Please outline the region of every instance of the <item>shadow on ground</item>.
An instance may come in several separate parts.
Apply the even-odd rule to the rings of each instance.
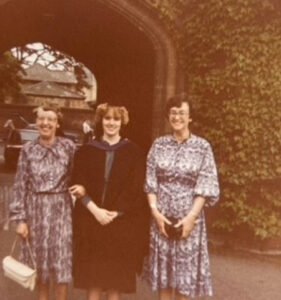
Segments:
[[[234,251],[230,249],[210,245],[211,261],[215,297],[211,299],[222,300],[275,300],[280,299],[281,291],[281,257],[272,257],[256,255],[247,253]],[[36,293],[27,291],[8,279],[4,278],[2,270],[0,271],[0,300],[17,300],[21,299],[32,300],[36,300]],[[138,281],[138,292],[132,295],[124,296],[122,300],[157,300],[156,294],[151,292],[149,287],[144,282]],[[15,235],[12,230],[6,231],[0,230],[0,258],[2,262],[4,256],[8,254]],[[86,299],[86,292],[70,287],[68,300],[77,300]]]

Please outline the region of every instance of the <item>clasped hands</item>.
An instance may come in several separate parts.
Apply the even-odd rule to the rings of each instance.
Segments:
[[[91,201],[86,205],[89,210],[94,216],[98,222],[102,225],[106,225],[112,222],[118,215],[119,214],[115,211],[110,211],[106,209],[98,207],[93,201]],[[86,195],[86,191],[84,187],[84,186],[76,184],[77,185],[72,185],[69,189],[70,194],[78,199],[82,198]]]
[[[181,238],[183,239],[188,237],[193,229],[194,228],[196,219],[194,215],[190,214],[189,214],[186,216],[178,222],[175,226],[176,227],[180,227],[181,225],[183,229]],[[162,214],[156,209],[153,209],[152,214],[157,224],[160,231],[164,236],[168,238],[168,235],[165,229],[165,223],[171,225],[171,222]]]

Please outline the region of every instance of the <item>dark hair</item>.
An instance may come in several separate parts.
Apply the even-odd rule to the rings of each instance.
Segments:
[[[191,104],[192,102],[192,97],[189,95],[185,93],[181,93],[183,94],[178,94],[171,97],[168,100],[165,107],[165,116],[168,117],[170,110],[173,107],[179,107],[183,104],[181,103],[187,103],[189,107],[189,113],[191,116],[192,110]]]

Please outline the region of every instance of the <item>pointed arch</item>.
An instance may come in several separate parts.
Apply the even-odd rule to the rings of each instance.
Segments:
[[[155,51],[155,74],[154,93],[152,119],[152,137],[155,137],[161,134],[165,129],[163,117],[163,111],[162,109],[165,104],[167,99],[180,89],[180,84],[182,80],[177,62],[177,57],[175,48],[171,38],[165,30],[163,24],[161,24],[151,6],[144,1],[141,1],[141,6],[139,1],[134,1],[134,2],[126,0],[97,0],[110,8],[121,14],[131,22],[135,26],[142,30],[152,43]]]

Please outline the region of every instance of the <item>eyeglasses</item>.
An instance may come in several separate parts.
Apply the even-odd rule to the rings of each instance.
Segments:
[[[188,112],[186,111],[170,111],[169,116],[173,117],[180,116],[178,117],[183,117],[188,115]]]

